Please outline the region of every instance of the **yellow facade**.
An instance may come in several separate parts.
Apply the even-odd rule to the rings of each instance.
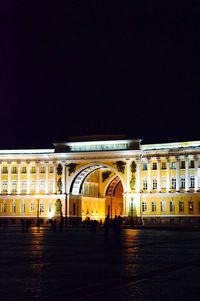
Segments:
[[[56,143],[54,148],[41,150],[16,150],[0,151],[0,221],[7,219],[10,223],[17,223],[23,218],[30,218],[34,224],[38,218],[45,224],[50,218],[58,218],[62,215],[66,222],[79,222],[86,219],[95,219],[103,222],[107,213],[112,217],[121,215],[127,223],[133,220],[137,223],[167,223],[176,224],[199,223],[200,211],[200,141],[190,142],[147,145],[142,145],[140,140],[113,139],[112,137],[102,140],[93,137],[90,141],[72,141],[64,143]]]

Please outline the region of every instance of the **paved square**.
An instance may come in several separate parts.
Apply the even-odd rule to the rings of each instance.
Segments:
[[[117,238],[111,229],[107,240],[104,234],[104,229],[97,229],[96,233],[87,228],[65,228],[63,232],[53,232],[47,228],[41,228],[39,234],[36,228],[32,228],[28,233],[22,233],[20,228],[0,228],[0,300],[120,300],[199,300],[200,286],[200,232],[195,232],[123,229],[120,238]]]

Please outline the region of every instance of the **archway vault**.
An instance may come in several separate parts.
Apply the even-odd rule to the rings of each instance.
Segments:
[[[124,189],[125,192],[125,185],[124,181],[122,177],[116,169],[109,165],[104,163],[90,163],[90,164],[83,166],[78,170],[76,172],[71,180],[71,181],[69,184],[69,190],[70,194],[75,195],[79,195],[81,192],[81,190],[83,183],[88,176],[88,175],[92,173],[96,170],[104,168],[109,169],[115,173],[115,177],[113,177],[118,179],[117,182],[121,181],[123,189]]]

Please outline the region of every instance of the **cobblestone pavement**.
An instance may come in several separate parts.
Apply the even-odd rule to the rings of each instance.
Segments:
[[[95,234],[86,228],[67,228],[62,232],[53,232],[46,228],[41,228],[39,234],[36,228],[31,228],[29,233],[22,233],[20,228],[10,228],[6,229],[0,228],[0,300],[76,300],[200,300],[200,232],[155,230],[145,230],[123,229],[119,240],[111,230],[107,239],[105,239],[104,230],[99,228]]]

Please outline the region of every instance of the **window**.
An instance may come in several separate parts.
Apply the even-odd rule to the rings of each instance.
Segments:
[[[176,189],[176,178],[172,178],[171,181],[172,179],[172,189]]]
[[[190,163],[190,168],[195,168],[194,161],[195,160],[191,160]]]
[[[145,212],[147,211],[147,203],[146,202],[142,202],[142,211]]]
[[[7,181],[3,181],[2,184],[2,190],[3,192],[7,192]]]
[[[165,169],[166,169],[166,162],[162,162],[162,167],[160,168]]]
[[[179,203],[179,212],[184,212],[184,203],[185,202],[181,201]]]
[[[152,212],[155,212],[156,210],[156,202],[153,202],[151,203],[152,207],[151,205],[152,208]]]
[[[21,210],[21,213],[25,213],[25,203],[23,202],[21,202],[20,210],[21,208],[20,212]]]
[[[161,183],[161,187],[162,189],[166,189],[166,185],[167,187],[166,182],[166,177],[162,177]]]
[[[190,188],[195,188],[195,178],[196,177],[192,176],[190,178]]]
[[[26,181],[22,181],[22,192],[26,192]]]
[[[157,188],[157,179],[153,179],[153,190],[156,190]]]
[[[7,174],[8,172],[8,168],[5,166],[3,166],[2,171],[3,174]]]
[[[3,201],[2,208],[2,213],[6,213],[6,203],[7,202]]]
[[[176,162],[174,160],[171,164],[171,167],[173,170],[176,169]]]
[[[40,168],[40,173],[45,173],[45,168],[46,167],[42,166]]]
[[[31,173],[36,173],[36,169],[35,166],[32,166],[31,169]]]
[[[32,193],[33,192],[35,191],[35,181],[31,181],[30,189]]]
[[[18,182],[14,181],[12,183],[12,192],[15,193],[17,192],[17,183]]]
[[[52,166],[50,166],[50,173],[53,173],[54,171],[54,167]]]
[[[174,201],[170,201],[170,212],[174,212],[175,210],[175,202]]]
[[[33,200],[30,204],[30,212],[33,212],[34,210],[34,204]]]
[[[192,213],[194,210],[194,203],[191,201],[190,200],[188,204],[189,208],[189,213]]]
[[[40,183],[40,190],[41,192],[45,190],[45,181],[42,180]]]
[[[14,166],[13,165],[11,173],[14,174],[18,173],[17,172],[17,168],[18,167]]]
[[[50,213],[52,210],[52,204],[50,202],[48,205],[48,212]]]
[[[39,203],[39,212],[42,213],[44,212],[44,203]]]
[[[160,206],[161,204],[161,212],[165,212],[166,210],[166,201],[161,201]]]
[[[143,163],[143,170],[147,170],[147,163],[145,163],[147,162]]]
[[[77,204],[73,203],[73,215],[77,214],[76,213],[76,205]],[[110,213],[110,208],[109,211]],[[108,212],[108,214],[109,214],[109,213]]]
[[[52,193],[54,188],[54,181],[50,181],[49,186],[49,192]]]
[[[153,168],[153,170],[157,170],[157,163],[155,162],[153,162],[152,170]]]
[[[198,212],[200,212],[200,200],[198,203]]]
[[[181,161],[180,167],[181,169],[185,169],[185,161]]]
[[[147,190],[148,188],[148,186],[147,179],[143,179],[143,190]]]
[[[185,189],[185,177],[181,177],[181,188],[184,189]]]
[[[22,169],[22,174],[25,174],[26,172],[26,166],[23,166]]]
[[[16,213],[16,203],[14,202],[12,202],[11,207],[11,213]]]

